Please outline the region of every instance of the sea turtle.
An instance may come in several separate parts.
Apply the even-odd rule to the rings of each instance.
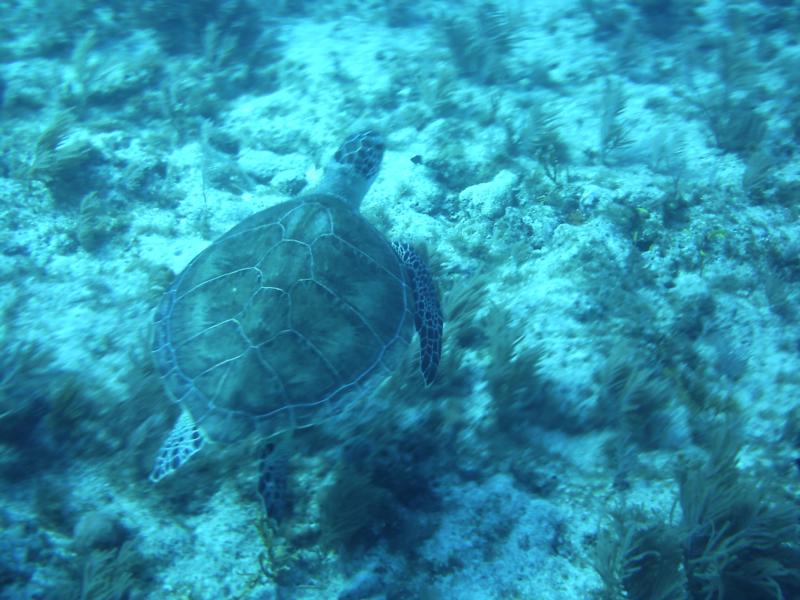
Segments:
[[[366,394],[398,365],[416,327],[420,344],[420,369],[427,385],[433,381],[441,354],[442,316],[436,288],[426,266],[408,243],[391,243],[359,213],[359,205],[378,172],[385,148],[383,138],[372,130],[350,135],[335,152],[316,191],[258,212],[239,223],[193,259],[164,294],[155,312],[152,351],[155,364],[170,398],[181,405],[181,415],[159,451],[149,479],[156,482],[177,470],[209,440],[229,444],[255,431],[265,436],[312,425],[341,411],[345,405]]]

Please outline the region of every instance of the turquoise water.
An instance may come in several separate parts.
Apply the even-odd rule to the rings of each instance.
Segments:
[[[0,599],[634,599],[800,599],[800,301],[798,143],[800,139],[800,13],[792,1],[448,2],[162,1],[0,2],[0,341]],[[192,414],[204,443],[178,470],[154,484],[147,477],[182,408],[202,412],[202,401],[180,403],[153,346],[155,307],[178,275],[215,240],[247,217],[328,184],[335,150],[348,134],[369,128],[382,132],[386,150],[380,172],[361,202],[360,214],[389,240],[407,242],[425,259],[445,313],[441,361],[431,386],[420,375],[417,337],[386,352],[393,373],[348,396],[341,414],[314,426],[273,436],[269,418],[219,421],[220,409],[276,400],[259,368],[206,385],[199,371],[188,376],[212,416]],[[330,258],[352,270],[329,305],[287,330],[322,332],[315,355],[361,366],[372,350],[355,348],[354,307],[371,280],[343,252]],[[217,335],[209,311],[241,293],[227,282],[189,304],[175,329],[200,320],[203,336],[185,341],[179,363],[242,365]],[[305,367],[280,344],[267,362],[287,364],[281,386],[323,387],[321,370]],[[232,273],[244,259],[225,253],[215,273]],[[241,256],[260,252],[256,235]],[[371,318],[398,316],[388,307]]]

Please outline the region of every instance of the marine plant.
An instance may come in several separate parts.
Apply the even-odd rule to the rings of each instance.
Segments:
[[[555,114],[543,109],[535,104],[527,110],[526,118],[518,125],[509,121],[504,122],[507,132],[507,154],[511,157],[528,156],[538,162],[547,178],[555,185],[561,183],[563,173],[570,160],[569,149],[559,132]]]
[[[386,2],[385,10],[385,19],[388,26],[393,28],[410,27],[421,20],[420,16],[415,11],[416,5],[400,0],[401,1]]]
[[[520,322],[514,322],[510,312],[496,306],[487,317],[488,350],[489,361],[486,371],[487,388],[492,399],[493,413],[497,429],[523,441],[529,435],[526,427],[536,424],[558,427],[566,426],[570,419],[562,419],[563,415],[549,400],[549,389],[547,381],[541,376],[539,364],[544,352],[544,347],[526,341]]]
[[[236,52],[245,57],[255,49],[261,52],[268,51],[267,47],[257,48],[264,23],[265,12],[260,4],[244,0],[200,0],[190,3],[178,3],[161,0],[144,0],[133,5],[128,9],[134,21],[142,26],[154,29],[158,33],[160,45],[170,54],[196,53],[203,50],[209,25],[235,37]]]
[[[737,465],[741,441],[733,424],[726,424],[711,440],[708,459],[701,466],[683,465],[678,469],[679,503],[682,510],[683,562],[691,598],[719,598],[748,600],[800,597],[800,507],[781,487],[779,481],[743,476]]]
[[[277,7],[266,8],[247,0],[199,1],[188,4],[146,0],[131,7],[131,20],[155,32],[161,49],[170,57],[158,65],[162,80],[159,111],[169,119],[178,142],[182,142],[197,135],[202,118],[215,119],[228,101],[245,91],[273,91],[278,81],[277,64],[281,54],[282,43],[278,35],[277,20],[268,17],[281,9]]]
[[[641,22],[649,33],[660,38],[668,38],[674,36],[685,25],[698,19],[695,8],[701,4],[696,0],[632,0],[631,5],[637,9]]]
[[[141,572],[143,565],[142,559],[134,547],[133,542],[127,540],[118,549],[104,550],[94,550],[85,557],[77,589],[70,598],[76,600],[121,600],[128,598],[135,582],[141,583]]]
[[[297,565],[300,558],[299,553],[284,534],[284,528],[273,519],[263,514],[255,524],[264,549],[258,555],[259,574],[280,585],[289,584],[293,572],[297,571]],[[254,588],[258,583],[258,577],[251,584]]]
[[[713,135],[715,146],[727,152],[736,153],[745,156],[756,151],[765,137],[767,129],[766,120],[755,108],[756,102],[751,98],[734,98],[723,92],[709,94],[704,100],[704,109],[708,125]]]
[[[71,111],[62,111],[43,129],[35,143],[33,156],[26,176],[31,180],[42,181],[51,193],[54,199],[59,202],[71,202],[90,189],[91,185],[86,173],[92,158],[93,147],[87,140],[76,135],[75,128],[75,117]]]
[[[21,344],[13,346],[9,344],[0,355],[0,443],[23,446],[27,444],[31,435],[46,411],[47,399],[46,389],[41,389],[40,385],[46,381],[46,367],[49,357],[39,346],[30,344]]]
[[[714,71],[718,82],[707,91],[687,97],[687,101],[698,108],[713,137],[714,145],[726,152],[738,154],[745,157],[759,149],[767,131],[767,120],[757,109],[760,102],[760,93],[757,86],[758,65],[750,56],[748,51],[750,40],[746,31],[736,31],[731,35],[719,40],[712,49]]]
[[[461,414],[456,410],[463,405],[457,400],[453,400],[453,409],[446,406],[436,406],[431,400],[437,396],[425,396],[421,403],[411,404],[400,402],[379,392],[393,408],[389,408],[389,414],[382,412],[348,432],[342,455],[343,464],[368,478],[372,484],[381,488],[390,494],[392,503],[400,509],[414,511],[417,515],[438,510],[440,506],[439,496],[431,483],[441,471],[452,468],[456,461],[450,450],[459,429]]]
[[[463,76],[488,84],[497,83],[506,77],[506,68],[505,60],[516,44],[518,37],[518,25],[509,11],[500,7],[493,2],[483,2],[477,6],[470,16],[448,16],[440,22],[441,31],[456,66]]]
[[[662,187],[662,194],[660,202],[661,223],[663,227],[669,229],[682,227],[688,224],[690,219],[690,205],[682,189],[678,178],[673,178],[669,184]]]
[[[372,546],[380,540],[382,536],[395,520],[393,503],[390,494],[384,489],[374,484],[370,477],[350,466],[340,464],[334,473],[334,481],[322,490],[319,500],[319,525],[321,533],[321,542],[324,547],[346,553]]]
[[[73,47],[71,57],[74,79],[64,92],[64,101],[69,104],[74,105],[76,110],[80,111],[82,116],[86,114],[84,110],[90,91],[92,81],[96,76],[101,64],[94,64],[88,59],[97,44],[97,33],[96,29],[90,29],[78,38]],[[108,68],[104,62],[101,67]]]
[[[9,345],[0,356],[0,444],[6,447],[2,455],[4,463],[0,465],[0,472],[11,477],[29,476],[48,466],[64,456],[65,451],[74,452],[77,446],[71,442],[81,441],[80,447],[93,441],[96,437],[88,409],[84,411],[85,401],[74,373],[55,367],[53,354],[36,344]],[[77,418],[72,411],[78,411]]]
[[[681,513],[679,521],[660,522],[652,518],[642,519],[641,511],[631,510],[613,515],[610,528],[600,534],[596,548],[595,568],[604,583],[604,593],[610,598],[626,597],[631,599],[684,598],[691,600],[758,600],[800,598],[800,507],[785,489],[785,482],[771,474],[759,477],[741,471],[737,465],[741,442],[735,422],[725,421],[709,435],[707,458],[700,461],[683,458],[675,474],[679,489],[677,502]]]
[[[493,279],[489,273],[483,272],[469,278],[460,278],[447,293],[444,298],[444,309],[446,333],[445,340],[452,340],[456,347],[464,349],[477,346],[485,340],[486,333],[481,325],[479,317],[483,309],[490,308],[485,305],[486,289]]]
[[[626,98],[621,84],[610,78],[606,78],[600,104],[601,110],[601,115],[599,135],[599,153],[602,164],[606,164],[611,153],[626,147],[632,143],[630,136],[631,124],[621,117],[626,109]]]
[[[101,248],[116,231],[124,227],[124,223],[112,215],[107,202],[101,199],[96,192],[91,192],[81,199],[80,204],[77,228],[77,238],[82,247],[89,252],[93,252]]]
[[[90,389],[83,382],[79,373],[59,366],[53,352],[36,344],[9,344],[0,357],[0,443],[19,448],[21,452],[12,454],[23,461],[23,471],[33,475],[41,468],[54,467],[67,457],[98,455],[106,455],[124,439],[130,407],[126,405],[116,407],[115,419],[109,424],[108,417],[110,407],[100,405],[95,399],[110,397],[99,389]]]
[[[413,84],[416,89],[429,117],[439,118],[448,116],[457,109],[457,103],[455,99],[456,85],[456,71],[448,65],[438,64],[433,65],[423,64],[420,70],[415,70]]]
[[[634,442],[644,449],[654,449],[664,444],[669,431],[668,422],[673,393],[671,382],[656,365],[649,366],[633,357],[640,356],[642,352],[630,347],[625,343],[619,343],[610,352],[603,367],[598,374],[598,381],[600,388],[597,404],[598,414],[602,421],[618,425],[620,434]]]
[[[62,449],[79,454],[90,454],[99,450],[97,445],[99,430],[97,423],[98,418],[96,408],[87,394],[74,375],[68,374],[64,380],[63,385],[55,390],[49,397],[48,411],[45,417],[45,424],[53,439]]]
[[[618,509],[609,514],[608,526],[599,533],[596,544],[593,565],[604,584],[603,597],[612,600],[627,598],[631,600],[682,600],[686,597],[680,571],[682,555],[680,541],[676,530],[647,516],[641,508],[633,508],[628,510]]]
[[[742,176],[742,190],[750,200],[760,202],[765,199],[767,191],[774,183],[774,177],[773,172],[777,162],[776,158],[768,151],[760,150],[751,154],[747,159],[745,165],[745,170]]]

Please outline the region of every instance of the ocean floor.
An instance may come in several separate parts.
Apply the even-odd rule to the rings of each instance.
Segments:
[[[800,598],[800,69],[800,13],[791,1],[393,2],[222,1],[38,2],[0,2],[0,533],[0,599],[613,599]],[[393,376],[331,421],[267,440],[253,434],[232,444],[210,443],[176,473],[155,484],[147,479],[157,452],[178,414],[152,364],[153,313],[164,291],[196,255],[245,217],[315,189],[339,142],[365,127],[382,131],[387,146],[382,168],[361,205],[361,214],[390,239],[408,241],[424,256],[439,290],[445,318],[442,359],[435,383],[426,387],[417,368],[416,339]]]

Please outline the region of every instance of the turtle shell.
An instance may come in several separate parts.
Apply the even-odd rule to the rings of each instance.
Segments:
[[[269,436],[291,428],[309,426],[339,412],[343,406],[370,389],[397,366],[413,334],[412,292],[405,270],[387,239],[360,215],[334,196],[314,194],[257,212],[234,227],[191,261],[164,295],[156,311],[153,346],[155,364],[171,397],[187,408],[207,436],[216,441],[234,441],[255,429]]]

